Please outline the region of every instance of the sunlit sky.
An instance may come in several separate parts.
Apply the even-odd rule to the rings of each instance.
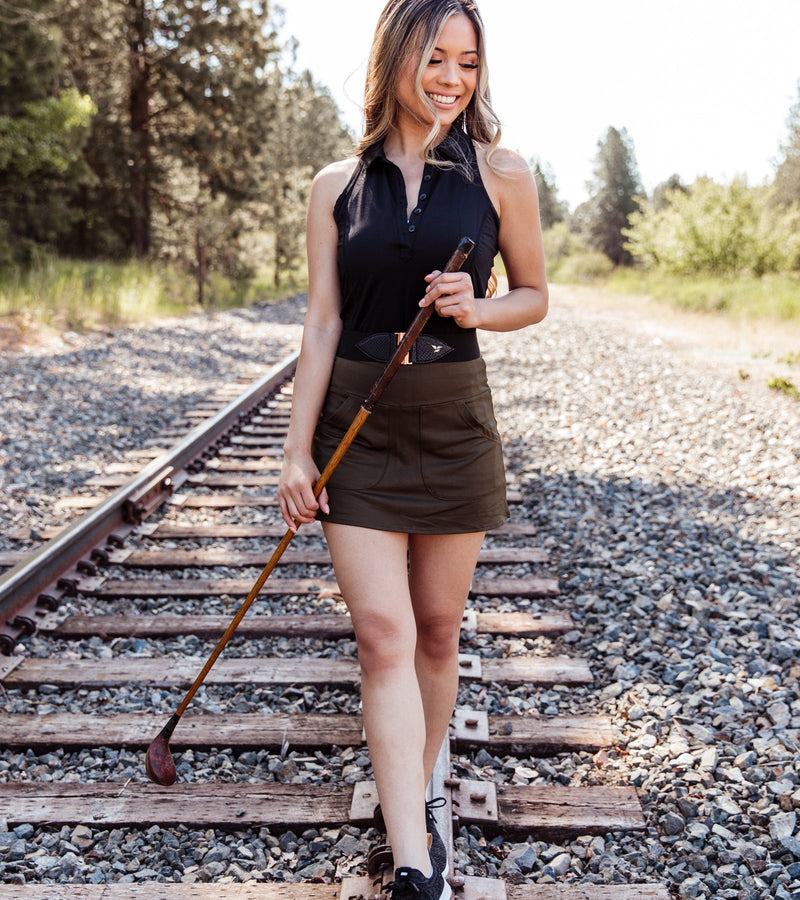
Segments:
[[[610,126],[629,131],[643,185],[648,192],[675,172],[687,183],[704,174],[723,182],[743,174],[754,185],[773,177],[790,107],[797,101],[800,76],[800,0],[646,0],[624,4],[616,0],[478,0],[486,28],[492,100],[504,128],[503,144],[552,168],[560,197],[573,207],[586,198],[585,182],[590,179],[598,142]],[[283,35],[297,37],[297,67],[310,69],[316,80],[329,88],[347,123],[359,134],[366,58],[383,0],[281,0],[286,14]]]

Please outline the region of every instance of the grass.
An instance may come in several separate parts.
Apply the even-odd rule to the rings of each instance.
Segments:
[[[193,313],[201,310],[196,301],[197,284],[191,274],[175,267],[143,261],[109,262],[81,261],[44,256],[29,268],[14,267],[0,270],[0,330],[23,339],[28,332],[48,330],[79,333],[96,330],[112,330],[129,325],[145,323],[163,317]],[[205,307],[231,308],[278,299],[305,288],[303,273],[296,273],[279,288],[275,287],[269,273],[246,283],[234,284],[219,274],[212,274],[205,286]]]
[[[604,287],[621,292],[645,294],[679,309],[703,312],[714,312],[744,318],[800,322],[800,273],[769,274],[760,278],[744,275],[734,278],[727,278],[704,275],[689,277],[670,276],[656,271],[644,272],[639,270],[618,268],[604,282]]]
[[[16,268],[4,270],[0,277],[0,315],[25,323],[28,328],[45,327],[78,332],[99,329],[112,329],[127,324],[185,312],[192,307],[194,287],[190,278],[168,268],[137,262],[116,263],[104,262],[85,262],[45,257],[28,269]]]

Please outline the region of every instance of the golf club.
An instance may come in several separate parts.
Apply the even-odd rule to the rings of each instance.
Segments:
[[[288,546],[296,532],[289,527],[234,617],[173,715],[147,749],[145,763],[147,775],[152,782],[164,786],[173,785],[177,776],[175,763],[169,747],[169,740],[182,715]],[[419,311],[389,360],[383,372],[374,385],[314,486],[314,497],[318,497],[403,361],[433,312],[435,304],[430,304]],[[463,237],[442,273],[459,271],[475,245],[469,237]]]

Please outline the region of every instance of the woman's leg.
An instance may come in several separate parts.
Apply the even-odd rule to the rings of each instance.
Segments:
[[[325,522],[324,528],[339,585],[353,621],[361,666],[363,719],[375,779],[389,842],[392,847],[395,865],[415,868],[427,876],[432,871],[428,852],[424,800],[427,781],[423,761],[426,738],[425,714],[415,666],[416,623],[409,593],[408,572],[408,536]]]
[[[441,745],[446,736],[456,701],[458,685],[458,654],[459,636],[464,609],[484,533],[444,535],[410,535],[410,592],[417,628],[415,666],[425,717],[424,769],[426,786],[432,774]]]

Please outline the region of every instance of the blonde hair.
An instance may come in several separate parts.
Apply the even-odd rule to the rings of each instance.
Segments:
[[[473,25],[477,37],[478,77],[475,91],[460,120],[452,127],[460,127],[474,140],[488,145],[487,160],[491,166],[491,157],[500,140],[500,124],[491,106],[486,57],[484,27],[475,0],[389,0],[379,18],[368,62],[364,105],[365,129],[356,150],[360,156],[388,135],[395,120],[398,106],[396,87],[405,67],[416,58],[418,62],[415,81],[417,93],[422,104],[429,108],[434,120],[420,154],[426,161],[442,166],[451,165],[434,157],[432,152],[439,140],[440,127],[435,108],[421,88],[421,80],[446,22],[454,15],[465,14]]]

